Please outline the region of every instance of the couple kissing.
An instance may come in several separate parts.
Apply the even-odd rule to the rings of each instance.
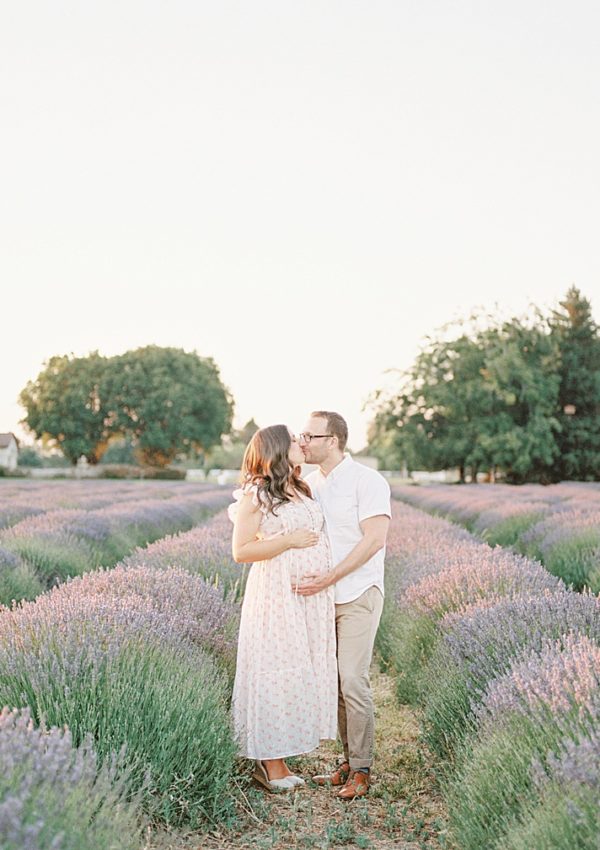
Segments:
[[[380,473],[359,463],[345,451],[349,432],[345,420],[338,413],[320,410],[312,412],[298,437],[286,425],[276,425],[257,430],[246,449],[242,465],[241,484],[228,511],[233,524],[232,551],[235,562],[251,564],[242,605],[232,706],[233,723],[240,756],[255,760],[254,779],[271,791],[290,791],[305,784],[305,779],[290,770],[284,759],[313,751],[322,740],[340,738],[344,755],[330,773],[312,777],[319,786],[334,786],[340,799],[349,800],[369,793],[374,747],[374,713],[369,674],[374,644],[383,606],[385,544],[391,514],[389,485]],[[317,466],[304,480],[299,472],[303,463]]]

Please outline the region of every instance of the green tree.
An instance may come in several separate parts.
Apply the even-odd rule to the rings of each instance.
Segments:
[[[513,320],[461,333],[453,339],[447,338],[451,325],[443,329],[443,338],[432,340],[419,355],[413,367],[405,374],[401,391],[384,399],[375,395],[373,403],[375,414],[369,435],[371,449],[379,458],[383,454],[411,470],[418,468],[432,470],[458,467],[462,481],[468,470],[475,481],[479,470],[501,468],[510,480],[519,481],[529,477],[548,480],[558,451],[555,436],[560,426],[554,415],[558,390],[558,354],[556,345],[545,328]]]
[[[253,434],[259,429],[254,419],[250,419],[240,430],[235,430],[229,435],[225,435],[220,444],[212,448],[205,457],[204,466],[206,470],[215,469],[240,469],[246,448]]]
[[[246,444],[239,441],[233,441],[225,439],[222,444],[213,448],[205,457],[204,466],[205,470],[216,469],[240,469],[245,451]]]
[[[475,468],[501,468],[509,481],[520,482],[527,480],[550,481],[553,477],[554,464],[559,451],[556,438],[560,425],[555,415],[559,386],[558,370],[560,357],[557,345],[539,322],[532,324],[515,318],[481,333],[478,343],[485,356],[481,389],[489,401],[488,414],[480,418],[477,424],[477,432],[468,456],[468,462]]]
[[[398,418],[392,400],[388,399],[383,400],[378,390],[368,403],[366,407],[376,407],[367,431],[367,446],[366,451],[377,458],[381,469],[394,470],[399,470],[407,466],[406,453],[398,441]]]
[[[86,357],[56,356],[49,359],[35,381],[30,381],[18,397],[26,412],[26,416],[22,421],[35,436],[42,439],[47,446],[59,448],[72,464],[83,454],[92,465],[99,461],[107,445],[108,432],[105,422],[108,411],[99,390],[108,361],[95,351]]]
[[[233,441],[243,443],[244,447],[248,444],[252,437],[259,429],[259,427],[253,418],[252,418],[246,422],[246,423],[241,430],[233,432],[232,437]]]
[[[491,400],[481,389],[484,354],[477,341],[462,333],[455,339],[434,339],[420,352],[413,367],[404,374],[401,392],[382,401],[376,395],[373,401],[376,412],[369,434],[369,449],[382,460],[382,453],[398,467],[405,465],[409,471],[415,469],[435,470],[458,467],[462,481],[464,479],[472,448],[479,431],[481,418],[488,414]]]
[[[135,451],[130,437],[125,438],[120,436],[110,438],[107,448],[100,462],[105,465],[118,464],[123,464],[132,465],[136,464]]]
[[[234,405],[230,393],[221,382],[218,369],[212,358],[202,358],[196,353],[187,353],[181,349],[146,346],[111,359],[110,368],[106,370],[102,393],[108,399],[110,428],[113,432],[131,436],[139,460],[147,465],[166,466],[179,452],[200,451],[205,452],[220,443],[221,435],[230,432]]]
[[[43,460],[40,454],[34,447],[29,446],[25,446],[19,449],[18,464],[21,467],[26,467],[30,468],[35,467],[43,467]]]
[[[573,286],[568,291],[558,310],[553,311],[548,321],[550,331],[560,350],[561,362],[559,371],[560,383],[557,405],[556,416],[561,426],[561,432],[558,438],[559,453],[556,469],[558,479],[592,480],[600,478],[600,336],[598,326],[593,319],[589,300],[583,297],[579,289]]]

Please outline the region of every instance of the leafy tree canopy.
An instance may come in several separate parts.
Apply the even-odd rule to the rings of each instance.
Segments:
[[[571,287],[560,305],[560,309],[554,310],[548,320],[548,327],[560,350],[561,360],[559,371],[560,385],[556,416],[562,428],[558,438],[559,454],[557,470],[560,479],[600,479],[600,338],[599,329],[592,316],[590,303],[576,287]]]
[[[94,351],[86,357],[56,356],[49,359],[36,379],[28,383],[19,396],[19,400],[27,413],[23,421],[31,431],[49,447],[58,447],[73,464],[83,454],[90,463],[98,463],[107,445],[108,432],[106,422],[108,411],[104,400],[100,398],[100,387],[109,361]]]
[[[195,450],[206,451],[221,441],[221,434],[230,432],[233,409],[233,399],[220,380],[219,371],[212,358],[201,358],[196,352],[188,353],[180,349],[149,346],[106,359],[95,352],[86,357],[52,357],[35,381],[28,384],[19,397],[26,411],[25,424],[48,444],[58,446],[73,464],[83,453],[90,463],[97,463],[116,436],[129,438],[139,460],[148,465],[165,466],[180,452]]]
[[[549,318],[536,311],[527,319],[493,320],[465,330],[465,323],[445,327],[421,351],[412,367],[402,374],[400,386],[392,393],[375,392],[369,403],[374,414],[369,431],[369,448],[386,467],[433,470],[458,467],[463,480],[468,470],[474,480],[479,470],[500,469],[510,481],[600,478],[600,338],[598,326],[593,321],[590,304],[574,286]]]

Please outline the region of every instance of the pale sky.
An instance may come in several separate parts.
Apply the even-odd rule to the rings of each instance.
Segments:
[[[530,302],[550,308],[574,282],[591,301],[600,320],[600,6],[595,2],[528,0],[315,2],[110,0],[63,2],[5,3],[0,18],[0,430],[21,433],[17,394],[53,354],[118,353],[147,344],[178,346],[215,359],[236,402],[236,426],[253,416],[261,426],[282,421],[299,431],[309,410],[322,407],[339,410],[349,421],[351,449],[362,448],[368,416],[360,410],[371,392],[389,380],[388,369],[409,367],[427,333],[477,307],[521,314]]]

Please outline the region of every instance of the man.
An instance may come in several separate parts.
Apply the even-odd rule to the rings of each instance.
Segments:
[[[328,576],[306,576],[296,588],[299,594],[310,595],[319,592],[331,584],[335,584],[337,650],[339,679],[338,722],[345,760],[330,774],[313,777],[318,784],[340,786],[338,797],[347,800],[366,795],[369,788],[374,745],[374,710],[369,678],[374,642],[383,606],[385,545],[391,512],[389,484],[378,472],[356,462],[345,451],[348,434],[346,422],[338,413],[316,410],[310,416],[299,439],[308,464],[318,464],[319,468],[306,477],[313,494],[323,509],[335,567]]]

